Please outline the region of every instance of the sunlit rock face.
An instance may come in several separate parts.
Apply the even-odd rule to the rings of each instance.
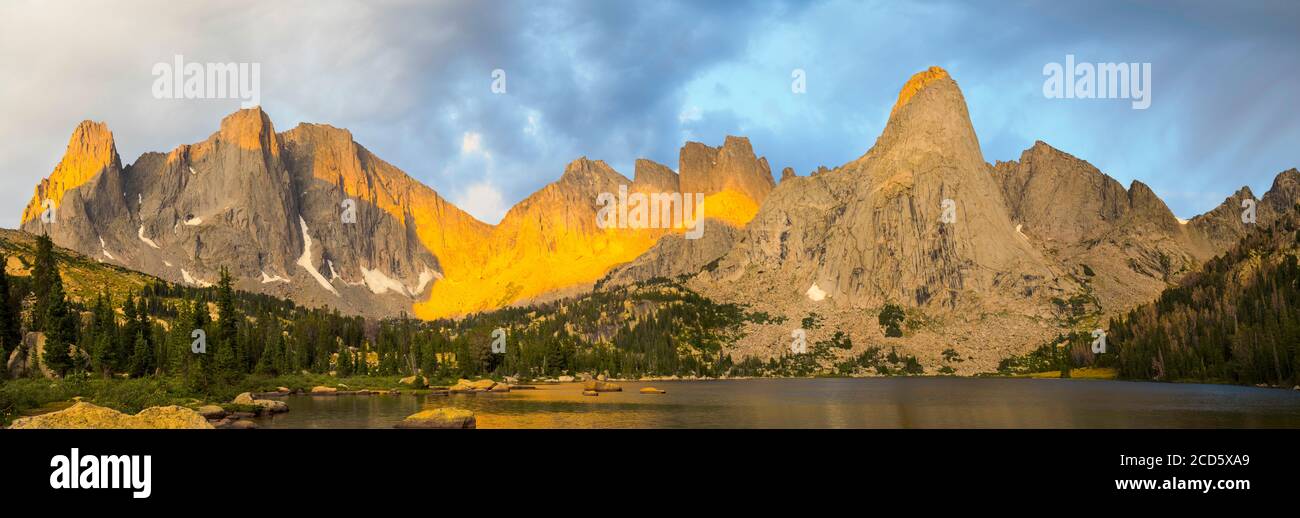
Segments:
[[[648,160],[639,160],[633,181],[599,161],[580,159],[569,165],[559,179],[517,204],[496,227],[479,221],[355,142],[348,130],[308,123],[277,134],[268,115],[255,107],[228,115],[209,139],[164,153],[150,152],[123,168],[107,125],[88,121],[78,126],[57,169],[39,185],[21,220],[24,231],[50,234],[57,244],[178,283],[207,287],[217,280],[221,267],[229,268],[240,289],[288,297],[308,306],[330,306],[351,313],[384,318],[406,312],[427,318],[457,315],[584,291],[613,267],[637,259],[664,236],[685,234],[684,225],[649,228],[598,228],[597,199],[601,193],[683,193],[677,172]],[[710,163],[688,168],[706,199],[707,216],[725,225],[744,225],[772,186],[765,160],[755,158],[746,140],[733,138],[719,149],[698,145]]]
[[[48,232],[56,243],[104,261],[119,264],[175,282],[201,286],[214,284],[222,267],[229,268],[239,288],[289,297],[309,306],[327,305],[351,313],[385,317],[407,311],[424,295],[444,266],[415,231],[421,229],[483,234],[489,227],[440,201],[436,194],[356,145],[345,130],[307,125],[276,134],[269,117],[258,108],[236,112],[222,120],[219,130],[203,142],[181,146],[168,153],[146,153],[130,166],[121,167],[108,130],[102,125],[82,123],[62,163],[38,189],[32,206],[39,207],[42,199],[56,198],[55,217],[49,223],[30,207],[24,214],[23,229],[35,233]],[[352,214],[345,223],[344,214],[350,208]]]
[[[710,275],[718,285],[772,293],[772,297],[798,304],[812,302],[867,307],[893,302],[914,306],[956,307],[964,302],[1032,299],[1057,276],[1040,253],[1016,233],[988,164],[984,161],[961,94],[955,82],[940,69],[931,68],[907,82],[880,138],[864,156],[838,168],[809,177],[787,177],[769,196],[734,247]],[[811,295],[807,292],[812,284],[819,288]]]

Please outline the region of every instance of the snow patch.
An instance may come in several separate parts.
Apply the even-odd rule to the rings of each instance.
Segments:
[[[414,290],[410,290],[411,295],[417,295],[423,292],[429,283],[436,278],[441,279],[442,276],[436,272],[430,271],[426,265],[423,269],[418,278],[417,285]]]
[[[363,266],[361,270],[365,284],[374,294],[382,294],[391,290],[404,295],[409,295],[405,286],[399,281],[391,278],[379,270],[372,270],[368,269]]]
[[[168,261],[164,260],[163,263],[168,267],[173,267],[174,265]]]
[[[1016,233],[1020,235],[1023,238],[1028,239],[1028,236],[1023,233],[1022,230],[1022,224],[1017,224],[1015,228]]]
[[[191,284],[201,287],[209,287],[213,284],[195,278],[190,275],[185,269],[181,269],[181,273],[183,278],[185,282]]]
[[[115,260],[114,256],[106,249],[106,245],[104,240],[102,236],[98,238],[101,245],[101,251],[107,258],[111,260]]]
[[[202,224],[202,218],[198,217],[194,217],[184,221],[184,224],[190,226],[194,226]]]
[[[193,166],[189,166],[188,168],[191,175],[197,175],[196,171],[191,167]]]
[[[313,242],[309,234],[309,229],[304,219],[300,215],[300,223],[304,245],[303,253],[297,261],[296,264],[303,268],[323,287],[335,295],[340,296],[338,292],[320,273],[313,265],[311,261],[311,250]]]
[[[827,293],[820,288],[816,283],[813,283],[811,287],[807,290],[806,294],[809,299],[813,301],[820,301],[826,298]]]
[[[138,230],[138,235],[139,239],[151,247],[157,249],[161,249],[154,241],[144,235],[144,227],[145,226],[141,225]]]
[[[261,271],[262,283],[265,284],[276,282],[290,283],[291,281],[285,278],[278,275],[272,276],[268,275],[265,271]]]

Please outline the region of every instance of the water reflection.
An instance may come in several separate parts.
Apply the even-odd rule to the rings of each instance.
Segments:
[[[538,385],[536,390],[444,396],[292,396],[286,399],[292,411],[260,420],[260,426],[275,428],[387,428],[420,409],[452,406],[474,410],[479,428],[1125,428],[1300,427],[1300,392],[1232,386],[1143,383],[1112,381],[945,378],[872,378],[868,379],[778,379],[656,382],[652,385],[667,390],[667,395],[644,395],[636,392],[651,383],[623,382],[624,392],[582,397],[580,384]]]

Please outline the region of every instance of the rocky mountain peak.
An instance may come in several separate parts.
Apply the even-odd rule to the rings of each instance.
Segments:
[[[678,175],[667,167],[651,160],[642,158],[636,160],[633,183],[636,190],[647,192],[677,192],[680,188]]]
[[[1130,206],[1129,217],[1140,220],[1172,233],[1177,231],[1179,227],[1179,222],[1165,203],[1149,186],[1137,180],[1132,180],[1128,191]]]
[[[1129,195],[1122,185],[1087,162],[1038,140],[1032,147],[1023,151],[1018,161],[998,162],[994,168],[996,178],[1000,181],[1005,201],[1013,221],[1021,227],[1021,232],[1039,239],[1061,243],[1072,243],[1096,236],[1115,225],[1129,209]]]
[[[942,69],[932,67],[913,76],[900,91],[899,100],[891,114],[883,131],[868,153],[845,167],[852,170],[874,170],[878,174],[870,178],[872,182],[885,188],[909,185],[914,175],[940,171],[918,167],[924,162],[940,161],[949,164],[981,165],[985,164],[964,98],[956,82]],[[867,166],[872,160],[892,164],[888,167]],[[891,175],[885,178],[877,175],[886,172]]]
[[[233,144],[241,148],[253,150],[265,150],[275,155],[279,155],[279,141],[269,116],[259,106],[240,110],[222,119],[217,137],[221,142]]]
[[[43,209],[44,200],[52,200],[56,206],[62,204],[63,194],[91,180],[106,169],[121,170],[121,164],[115,145],[114,138],[106,123],[83,120],[73,131],[63,157],[52,173],[38,184],[32,199],[24,210],[21,221],[25,223],[39,216]]]
[[[620,183],[627,184],[627,179],[602,160],[592,160],[584,156],[567,164],[561,178],[554,184],[590,188],[598,186],[616,185]]]
[[[1292,206],[1300,201],[1300,172],[1295,167],[1277,174],[1269,190],[1262,200],[1280,212],[1288,211]]]
[[[932,66],[925,70],[914,74],[903,86],[899,93],[897,101],[891,111],[891,118],[919,92],[934,82],[944,79],[951,79],[946,70],[937,66]]]
[[[687,193],[703,193],[710,195],[730,190],[744,196],[756,204],[760,204],[775,186],[770,167],[765,158],[756,157],[749,140],[744,137],[727,136],[721,148],[714,148],[698,142],[686,142],[679,154],[680,189]]]

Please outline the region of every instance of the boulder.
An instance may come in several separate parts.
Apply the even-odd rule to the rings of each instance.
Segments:
[[[11,379],[31,376],[37,374],[51,380],[56,377],[55,373],[46,367],[41,359],[44,353],[46,340],[44,332],[27,332],[18,347],[14,348],[7,359],[5,366]]]
[[[489,391],[498,384],[490,379],[481,379],[476,381],[472,381],[464,379],[460,379],[456,384],[448,389],[453,393],[461,393]]]
[[[316,394],[329,394],[337,392],[338,390],[337,388],[321,386],[316,386],[311,389],[311,393]]]
[[[449,392],[454,393],[459,393],[472,392],[475,390],[472,384],[469,380],[459,379],[457,383],[448,389]]]
[[[622,387],[616,383],[594,380],[590,380],[584,383],[584,391],[607,392],[617,392],[622,391]]]
[[[511,386],[507,384],[503,383],[498,383],[493,386],[490,390],[490,392],[510,392]]]
[[[557,378],[558,381],[562,383],[570,383],[575,381],[575,377],[574,376],[562,375]]]
[[[85,402],[78,402],[66,409],[38,416],[16,419],[10,428],[17,429],[212,429],[213,427],[200,413],[188,408],[177,406],[151,407],[143,410],[137,414],[131,415]]]
[[[205,405],[198,408],[196,411],[206,419],[220,419],[226,415],[226,411],[221,407],[217,405]]]
[[[400,379],[399,384],[416,388],[422,388],[427,387],[427,380],[422,376],[413,375]]]
[[[279,413],[288,412],[289,409],[286,403],[282,401],[263,399],[257,399],[259,400],[254,400],[252,404],[259,407],[264,413]]]
[[[291,388],[281,386],[276,388],[277,392],[286,393],[291,393]]]
[[[667,392],[664,390],[653,387],[643,387],[638,391],[642,394],[664,394]]]
[[[235,404],[244,405],[254,405],[254,399],[251,393],[245,392],[236,396],[232,402]]]
[[[430,410],[425,410],[409,416],[395,425],[395,428],[438,429],[476,429],[476,421],[475,414],[468,410],[450,407],[444,407]]]
[[[599,396],[599,392],[592,390],[584,390],[582,393],[583,396]]]

